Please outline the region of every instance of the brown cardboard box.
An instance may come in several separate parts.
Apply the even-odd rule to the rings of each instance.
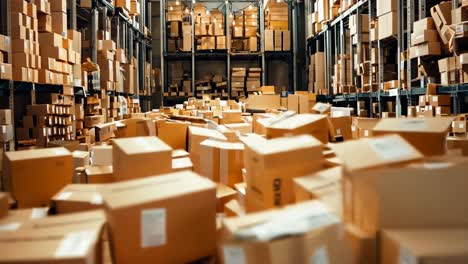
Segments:
[[[76,150],[72,152],[73,157],[74,167],[75,169],[79,167],[83,167],[83,168],[90,165],[89,154],[89,152],[87,151]],[[77,145],[76,145],[77,148],[79,146]],[[75,149],[75,145],[74,147]]]
[[[222,212],[224,211],[225,207],[226,204],[237,197],[237,192],[233,189],[225,185],[221,184],[217,184],[217,189],[216,193],[217,199],[217,212],[223,213]]]
[[[186,151],[183,149],[174,149],[172,152],[172,158],[174,159],[178,158],[189,157],[190,154]]]
[[[8,215],[9,212],[8,211],[10,207],[9,203],[10,197],[10,195],[9,194],[4,192],[0,192],[0,219],[3,218]]]
[[[172,170],[171,163],[172,158],[171,153],[172,149],[166,144],[158,138],[154,137],[137,137],[133,138],[115,139],[113,142],[113,160],[114,176],[116,180],[125,180],[135,178],[151,176],[170,172]]]
[[[430,105],[435,106],[450,106],[451,104],[451,99],[450,95],[429,95],[429,101]]]
[[[435,30],[423,30],[422,32],[418,33],[412,33],[411,36],[411,45],[413,46],[424,43],[429,42],[434,42],[438,41],[438,32]]]
[[[463,6],[452,10],[451,12],[451,16],[452,24],[456,24],[461,23],[468,20],[468,8],[465,6]]]
[[[346,225],[345,230],[345,239],[349,244],[351,248],[353,255],[352,263],[360,263],[377,264],[377,236],[364,232],[359,228],[353,225]]]
[[[217,131],[205,128],[197,127],[193,126],[189,126],[188,135],[189,135],[188,140],[188,148],[192,161],[194,164],[194,171],[198,173],[200,170],[200,143],[208,138],[220,141],[225,141],[228,139],[224,135]]]
[[[9,80],[11,80],[13,76],[12,69],[12,64],[0,63],[0,79]]]
[[[116,180],[113,173],[113,169],[111,165],[102,165],[98,166],[90,166],[86,167],[85,172],[86,178],[86,182],[92,184],[96,184],[111,183],[116,181]]]
[[[274,51],[275,49],[275,44],[274,31],[272,30],[265,30],[264,35],[265,33],[265,51]]]
[[[0,124],[3,125],[11,125],[12,123],[12,113],[10,109],[1,109],[0,112]]]
[[[428,42],[423,44],[415,46],[410,48],[410,58],[425,57],[423,56],[434,55],[440,55],[441,51],[440,42]]]
[[[288,110],[293,111],[297,113],[299,113],[299,95],[289,94],[288,97],[288,101],[287,99],[288,105]]]
[[[341,218],[343,210],[343,205],[342,186],[341,182],[343,174],[343,169],[339,166],[333,168],[324,170],[305,176],[293,178],[294,184],[295,202],[298,203],[310,200],[318,200],[326,205],[333,213]]]
[[[350,116],[344,116],[340,117],[328,117],[328,126],[331,138],[334,139],[338,136],[342,136],[344,140],[351,140],[352,138],[352,129],[351,131],[352,120]]]
[[[382,264],[392,264],[401,263],[401,260],[410,261],[417,264],[436,262],[445,263],[463,263],[468,261],[468,253],[467,249],[468,241],[468,229],[451,227],[450,228],[418,229],[391,229],[383,231],[380,249],[381,254],[380,257]],[[428,236],[432,239],[427,240]]]
[[[51,5],[50,6],[50,10],[53,12],[61,12],[66,13],[67,11],[67,1],[65,0],[57,0],[55,1],[50,1]]]
[[[71,183],[73,167],[73,162],[71,153],[66,148],[51,148],[47,149],[40,149],[19,151],[9,152],[5,153],[3,171],[4,169],[4,184],[5,190],[10,192],[20,208],[25,208],[30,207],[47,205],[49,200],[53,195],[67,184]]]
[[[51,12],[52,20],[52,30],[53,32],[63,36],[63,37],[67,37],[67,14],[64,12]]]
[[[331,104],[327,104],[318,102],[312,107],[312,111],[313,113],[322,114],[326,114],[330,112],[331,110],[332,105]]]
[[[247,187],[246,202],[246,210],[249,212],[289,204],[294,201],[293,178],[297,176],[303,176],[323,168],[323,164],[322,143],[308,134],[300,136],[295,136],[278,138],[270,140],[260,140],[256,137],[249,137],[240,139],[245,145],[244,154],[244,165],[247,171],[246,178]],[[305,159],[313,160],[316,162],[305,162]]]
[[[164,263],[185,263],[213,255],[216,251],[216,185],[207,179],[201,177],[190,171],[181,172],[111,184],[103,193],[107,212],[115,261],[121,263],[152,263],[156,259]],[[189,202],[191,206],[187,207],[183,205]],[[195,229],[191,224],[198,223]]]
[[[291,40],[290,39],[290,32],[287,30],[283,30],[282,33],[282,50],[285,51],[289,51],[290,49]]]
[[[387,134],[393,134],[397,133],[410,143],[422,153],[427,156],[439,155],[443,155],[446,150],[445,143],[446,145],[446,137],[453,118],[449,117],[435,117],[437,118],[415,119],[383,119],[374,127],[373,132],[375,136]],[[431,145],[427,143],[431,141]]]
[[[433,30],[437,29],[434,26],[434,19],[433,21],[432,17],[427,17],[425,18],[424,18],[414,22],[413,27],[413,32],[417,34],[419,33],[419,34],[427,30]]]
[[[446,2],[441,2],[437,5],[434,6],[430,9],[431,15],[433,19],[437,29],[441,29],[443,25],[448,25],[452,24],[451,19],[451,15],[452,5],[451,1],[444,1]]]
[[[101,237],[104,231],[105,217],[101,211],[96,212],[75,214],[64,216],[47,217],[25,221],[19,230],[3,235],[0,242],[1,247],[2,260],[6,263],[31,263],[39,259],[46,263],[71,263],[75,262],[80,263],[91,261],[98,264],[103,258],[101,249],[102,249]],[[22,249],[22,254],[9,254],[19,248]],[[73,241],[79,241],[79,246],[69,246]]]
[[[276,109],[280,108],[280,95],[249,95],[249,96],[246,103],[248,109]]]
[[[300,264],[325,262],[334,264],[343,263],[350,263],[350,256],[343,239],[343,228],[335,216],[331,213],[320,203],[313,201],[290,206],[280,209],[267,211],[243,216],[226,218],[223,221],[222,256],[224,263],[235,263],[240,259],[246,263],[295,263]],[[291,225],[291,221],[305,222],[307,217],[321,219],[320,224],[307,226],[306,224],[300,228]],[[270,224],[275,226],[275,233],[266,227]],[[244,233],[250,239],[242,239]],[[295,229],[301,230],[294,234]],[[296,216],[289,219],[292,215]]]
[[[267,126],[266,134],[267,138],[273,138],[282,137],[286,135],[295,135],[308,134],[313,136],[321,141],[321,142],[326,143],[328,142],[328,123],[325,115],[311,114],[298,114],[277,122],[273,124]]]
[[[188,157],[184,157],[180,158],[176,158],[172,159],[172,172],[176,172],[188,170],[192,171],[193,169],[193,163],[192,163],[190,158]]]
[[[452,124],[452,132],[455,133],[466,133],[467,131],[467,122],[465,121],[453,121]]]
[[[73,213],[93,210],[103,208],[103,199],[100,190],[102,186],[101,184],[69,184],[59,191],[56,195],[51,198],[51,206],[57,214]]]
[[[157,130],[157,134],[159,138],[167,144],[174,149],[186,149],[188,124],[189,123],[172,121],[161,120],[156,121]]]

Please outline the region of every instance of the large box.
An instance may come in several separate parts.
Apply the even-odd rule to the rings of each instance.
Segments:
[[[113,142],[113,161],[114,177],[118,180],[125,180],[135,178],[151,176],[171,172],[171,154],[172,148],[156,137],[136,137],[132,138],[115,139]]]
[[[438,35],[439,37],[437,30],[423,30],[422,32],[416,33],[412,33],[411,36],[411,45],[413,46],[427,42],[437,42],[438,40]]]
[[[306,175],[322,168],[323,155],[322,150],[323,147],[321,142],[309,135],[285,137],[269,140],[260,140],[256,137],[249,137],[241,139],[245,145],[244,154],[244,165],[247,171],[246,178],[247,187],[246,208],[248,212],[276,207],[292,203],[294,202],[293,179],[294,177]],[[306,162],[305,159],[311,159],[316,162]]]
[[[264,34],[265,36],[265,51],[274,51],[275,49],[275,47],[274,30],[265,30]]]
[[[446,137],[453,119],[452,117],[439,117],[435,118],[415,119],[410,118],[406,119],[394,119],[396,118],[383,119],[374,127],[373,132],[374,136],[389,134],[398,134],[410,143],[422,153],[427,156],[442,155],[446,153]]]
[[[211,256],[216,253],[216,185],[208,179],[201,177],[189,171],[175,173],[112,184],[103,191],[114,255],[116,263],[152,263],[156,260],[162,263],[188,263],[204,257]]]
[[[275,138],[282,137],[286,135],[295,135],[308,134],[313,136],[319,140],[324,143],[328,143],[328,124],[326,115],[312,114],[297,114],[279,121],[267,126],[266,129],[267,129],[266,134],[267,138]],[[289,98],[288,103],[289,105]]]
[[[463,263],[468,262],[468,251],[466,246],[468,243],[468,229],[462,228],[449,227],[447,228],[437,228],[429,229],[425,228],[415,229],[395,229],[385,230],[382,234],[380,248],[380,264],[393,264],[410,261],[416,264],[437,262],[442,263]],[[430,242],[426,239],[430,237]]]
[[[390,12],[396,12],[397,10],[397,6],[398,0],[389,0],[387,1],[377,1],[377,16],[380,17]]]
[[[388,38],[397,35],[398,31],[398,25],[397,20],[398,22],[397,12],[391,12],[379,17],[379,24],[378,35],[380,40]]]
[[[286,30],[283,30],[282,33],[282,50],[285,51],[289,51],[290,49],[291,40],[290,39],[290,31]]]
[[[246,104],[248,109],[277,109],[281,107],[280,100],[280,95],[249,95],[248,99]]]
[[[159,138],[167,144],[174,149],[186,149],[187,139],[188,123],[183,122],[179,122],[173,121],[173,122],[165,120],[156,121],[157,130],[157,134]]]
[[[52,31],[64,37],[67,37],[67,14],[63,12],[51,12],[52,18]]]
[[[103,208],[103,200],[102,196],[100,192],[102,185],[98,184],[70,184],[66,186],[51,198],[51,206],[57,214],[73,213],[93,210]]]
[[[47,206],[51,197],[66,185],[71,183],[73,172],[73,162],[72,155],[66,148],[51,148],[47,149],[41,149],[7,152],[5,153],[3,170],[4,174],[4,186],[6,191],[10,192],[20,208]]]
[[[199,173],[200,169],[200,143],[209,138],[220,141],[225,141],[228,139],[224,135],[219,132],[215,130],[200,127],[190,126],[189,125],[189,129],[188,133],[189,137],[188,148],[192,161],[194,165],[194,171]]]
[[[441,53],[441,47],[440,42],[436,41],[438,42],[428,42],[420,45],[414,46],[410,48],[410,58],[412,59],[414,58],[427,56],[432,55],[440,55]]]

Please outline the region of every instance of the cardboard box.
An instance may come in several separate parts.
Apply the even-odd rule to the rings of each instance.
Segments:
[[[382,264],[390,264],[397,263],[402,259],[415,261],[412,263],[437,262],[446,263],[456,261],[463,263],[468,261],[467,251],[465,245],[467,244],[468,230],[461,228],[449,227],[451,228],[436,228],[430,229],[426,228],[420,229],[391,229],[383,231],[380,249],[381,254],[380,257]],[[424,238],[431,237],[429,244]]]
[[[265,51],[275,51],[275,45],[274,30],[265,30],[264,34],[265,40]]]
[[[173,122],[164,120],[156,121],[157,130],[157,134],[159,138],[167,144],[174,149],[186,149],[187,141],[187,137],[188,123],[182,122]]]
[[[352,263],[361,263],[376,264],[378,263],[377,256],[377,239],[376,235],[370,234],[363,231],[359,228],[353,225],[345,225],[345,239],[349,244],[352,251]]]
[[[3,218],[8,215],[10,206],[9,204],[9,200],[11,199],[9,194],[4,192],[0,192],[0,219]]]
[[[466,133],[467,131],[467,122],[465,121],[453,121],[452,124],[452,132],[455,133]]]
[[[423,44],[415,46],[410,48],[410,58],[414,58],[427,56],[432,55],[440,55],[441,53],[441,49],[440,42],[428,42]]]
[[[94,145],[96,146],[92,146],[90,151],[91,155],[92,165],[97,166],[107,166],[112,165],[113,155],[112,157],[113,149],[112,145]]]
[[[328,117],[328,126],[331,138],[334,139],[337,137],[342,137],[344,141],[345,140],[351,140],[352,138],[352,129],[351,131],[352,120],[350,116],[343,116],[339,117]]]
[[[381,40],[394,36],[396,36],[398,32],[398,25],[397,20],[398,22],[397,12],[391,12],[386,14],[379,17],[379,25],[378,36],[380,40]],[[390,2],[392,1],[388,1],[386,2]]]
[[[322,204],[313,201],[286,207],[282,209],[268,211],[236,217],[224,218],[223,226],[222,256],[224,263],[235,263],[240,259],[246,263],[270,263],[281,260],[290,263],[304,264],[309,263],[320,263],[324,261],[328,263],[349,263],[350,256],[346,249],[342,226],[333,214],[328,211]],[[292,225],[290,221],[306,222],[307,217],[320,219],[320,225],[311,225],[305,224],[300,227]],[[267,228],[270,224],[275,226],[274,232]],[[250,239],[243,239],[242,233],[248,235]],[[293,220],[288,218],[294,215]]]
[[[396,12],[397,10],[397,0],[391,0],[387,1],[377,1],[377,16],[380,17],[390,12]]]
[[[434,42],[438,41],[438,32],[435,30],[423,30],[422,32],[418,33],[412,33],[411,36],[411,45],[413,46],[424,43],[429,42]]]
[[[64,37],[67,37],[67,16],[66,12],[51,12],[52,20],[52,31]]]
[[[417,149],[426,156],[443,155],[446,150],[445,146],[446,142],[446,137],[453,118],[449,117],[435,117],[437,118],[415,119],[383,119],[374,127],[373,132],[375,136],[387,134],[398,134],[410,143]],[[427,142],[432,142],[431,144],[427,144]]]
[[[176,158],[172,159],[172,172],[176,172],[188,170],[192,171],[193,169],[193,163],[192,163],[190,158],[188,157],[184,157],[180,158]]]
[[[150,177],[113,184],[107,187],[104,193],[104,197],[115,261],[121,263],[148,263],[157,259],[163,263],[187,263],[216,253],[216,185],[207,179],[188,171],[154,177]],[[181,206],[190,200],[191,207]],[[194,221],[198,223],[196,228],[192,228]]]
[[[451,106],[451,96],[449,95],[430,95],[428,96],[429,102],[429,104],[433,106]]]
[[[437,5],[434,6],[430,9],[431,15],[433,19],[437,29],[441,29],[444,25],[448,25],[452,24],[451,19],[451,15],[452,5],[451,1],[444,1],[446,2],[441,2]]]
[[[328,143],[328,124],[327,119],[325,115],[311,114],[297,114],[268,126],[266,128],[266,134],[267,138],[273,138],[282,137],[286,135],[295,135],[308,134],[313,136],[319,140],[324,143]]]
[[[135,178],[152,176],[170,172],[172,171],[171,163],[172,158],[171,153],[172,149],[166,144],[158,138],[154,137],[138,137],[134,138],[115,139],[113,142],[113,159],[114,177],[118,180],[125,180]]]
[[[102,185],[98,184],[69,184],[52,197],[51,202],[51,206],[57,214],[73,213],[94,210],[103,208],[103,200],[102,196],[100,192]]]
[[[294,202],[293,177],[306,175],[314,172],[322,168],[321,160],[323,160],[322,147],[322,143],[310,135],[302,135],[300,136],[294,136],[278,138],[270,140],[260,140],[256,137],[252,137],[242,138],[241,141],[245,144],[244,155],[244,165],[247,171],[246,178],[247,187],[246,202],[246,210],[248,212],[271,208],[278,206],[289,204]],[[312,159],[317,162],[305,162],[305,159]]]
[[[328,207],[334,214],[341,218],[343,210],[343,205],[342,186],[341,182],[343,174],[343,170],[340,166],[328,169],[304,176],[294,178],[294,184],[295,202],[298,203],[311,200],[318,200]]]
[[[9,152],[5,153],[3,170],[4,174],[4,184],[5,190],[11,193],[13,197],[17,202],[19,208],[37,207],[47,205],[50,198],[67,184],[71,184],[73,168],[73,162],[71,153],[66,148],[50,148],[46,149],[41,149],[18,151]]]
[[[188,134],[189,136],[188,148],[192,161],[194,164],[194,171],[198,173],[200,170],[200,143],[207,139],[212,139],[220,141],[225,141],[228,139],[224,135],[217,131],[205,128],[197,127],[193,126],[189,126]]]
[[[113,171],[113,167],[110,165],[104,165],[100,166],[90,166],[86,167],[85,171],[86,179],[86,183],[95,184],[111,183],[116,181],[116,179],[114,176]]]
[[[432,18],[433,17],[427,17],[425,18],[424,18],[414,22],[413,25],[413,32],[417,34],[423,33],[424,31],[429,30],[435,30],[434,21]]]

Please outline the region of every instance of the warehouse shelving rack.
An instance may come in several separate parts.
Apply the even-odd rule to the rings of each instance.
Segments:
[[[187,51],[167,52],[167,36],[166,13],[168,6],[168,0],[160,1],[161,33],[161,59],[162,93],[168,92],[169,81],[168,64],[176,62],[190,63],[191,91],[191,95],[196,95],[195,83],[197,70],[196,63],[206,64],[215,60],[225,62],[225,75],[228,85],[228,97],[223,99],[238,99],[231,96],[231,69],[234,64],[252,63],[258,65],[262,70],[262,77],[261,81],[262,85],[274,84],[268,77],[268,62],[272,60],[282,61],[287,63],[288,71],[288,76],[293,76],[294,71],[297,66],[295,56],[297,47],[292,40],[295,35],[296,20],[292,19],[294,16],[293,2],[287,2],[289,13],[289,30],[291,33],[291,43],[292,50],[288,52],[265,52],[264,33],[265,26],[264,10],[268,1],[236,0],[227,0],[223,2],[218,0],[198,0],[195,2],[206,3],[208,8],[214,8],[216,7],[224,12],[225,21],[226,51],[196,51],[195,44],[195,24],[192,18],[194,13],[193,8],[195,1],[183,0],[179,1],[187,6],[190,10],[190,22],[192,26],[192,47],[191,51]],[[248,8],[249,4],[257,8],[258,12],[258,52],[235,53],[231,52],[231,35],[230,31],[231,19],[229,14]],[[181,103],[191,97],[190,95],[182,96],[172,96],[168,95],[163,97],[163,105],[170,105]],[[289,90],[296,90],[296,78],[289,80],[289,87],[294,88]],[[208,6],[214,4],[218,6]]]
[[[68,29],[77,30],[79,23],[90,28],[90,38],[92,54],[91,58],[93,62],[97,62],[97,35],[98,19],[107,16],[111,16],[118,22],[116,26],[117,30],[117,43],[122,42],[128,52],[135,50],[139,63],[140,74],[139,79],[139,87],[144,87],[144,64],[145,58],[152,66],[151,59],[151,55],[152,51],[150,38],[145,37],[143,30],[146,23],[151,33],[151,23],[147,23],[149,17],[150,19],[151,2],[147,0],[140,0],[141,9],[140,28],[135,27],[124,14],[114,7],[110,1],[104,0],[92,0],[92,9],[86,9],[82,8],[78,5],[77,0],[67,0],[68,18]],[[43,94],[59,93],[63,92],[63,85],[55,85],[26,82],[21,82],[10,80],[0,80],[0,108],[5,109],[11,109],[12,113],[12,124],[16,128],[19,123],[14,120],[20,120],[25,113],[26,105],[36,103],[36,96]],[[135,94],[109,92],[109,94],[127,96],[140,99],[140,103],[143,111],[151,110],[151,99],[155,88],[151,86],[149,90],[137,90]],[[1,6],[1,33],[10,36],[11,34],[10,17],[11,1],[2,1]],[[90,89],[87,93],[82,86],[74,86],[75,96],[75,100],[80,101],[88,95],[97,92]],[[11,63],[11,53],[8,59]],[[18,143],[15,136],[15,145]]]
[[[412,78],[417,72],[415,68],[415,59],[410,59],[405,62],[401,60],[400,53],[411,46],[411,33],[413,29],[413,22],[422,18],[429,16],[429,8],[441,1],[423,0],[401,0],[397,1],[398,33],[394,38],[379,40],[374,43],[370,42],[371,47],[379,47],[378,69],[380,78],[378,91],[362,93],[362,92],[332,95],[331,78],[331,72],[333,68],[335,54],[336,50],[341,54],[345,53],[346,38],[344,33],[349,21],[349,17],[354,14],[369,14],[370,23],[375,17],[377,0],[360,0],[336,18],[323,25],[322,30],[314,35],[306,37],[307,57],[316,52],[325,51],[325,84],[329,95],[317,95],[317,101],[327,102],[342,106],[354,107],[359,113],[359,101],[364,101],[370,117],[373,117],[372,102],[378,102],[378,117],[384,110],[386,102],[391,101],[395,102],[397,117],[406,114],[406,106],[415,105],[418,96],[426,94],[427,79]],[[383,92],[383,47],[391,46],[397,49],[397,65],[406,65],[406,81],[405,86],[411,88],[403,89],[400,67],[398,67],[398,88]],[[468,84],[451,85],[439,86],[437,90],[438,94],[450,94],[452,99],[452,112],[456,114],[468,110],[464,103],[468,90]],[[306,12],[311,13],[313,9],[313,0],[305,1]],[[351,84],[354,84],[354,70],[351,66]],[[358,32],[361,28],[360,16],[358,16],[357,23]],[[451,1],[453,10],[458,7],[457,1]],[[351,64],[353,64],[353,51],[351,47]],[[344,77],[344,66],[340,75]],[[311,26],[306,19],[307,28]],[[361,58],[359,49],[357,59]],[[361,36],[360,31],[357,38]]]

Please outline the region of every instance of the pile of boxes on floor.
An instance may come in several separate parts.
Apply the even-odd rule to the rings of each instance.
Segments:
[[[320,103],[306,107],[310,113],[297,114],[293,111],[282,112],[273,107],[252,116],[242,112],[240,104],[232,101],[192,99],[177,107],[168,107],[110,125],[107,130],[101,128],[99,142],[93,145],[75,142],[64,142],[63,147],[10,152],[5,153],[3,187],[11,194],[0,193],[0,260],[5,262],[64,261],[71,259],[123,263],[186,263],[203,259],[228,263],[313,263],[399,263],[403,260],[427,259],[448,262],[454,259],[467,262],[468,210],[462,201],[468,199],[466,191],[468,160],[460,155],[460,148],[467,150],[467,138],[446,138],[454,117],[369,119],[351,117],[351,110]],[[286,104],[293,106],[303,95],[291,95]],[[13,202],[19,209],[8,209]],[[424,240],[431,237],[430,247]],[[23,254],[12,254],[21,248]],[[275,98],[276,95],[256,95]]]
[[[244,52],[258,52],[258,45],[259,23],[258,25],[259,17],[259,13],[258,8],[251,5],[248,7],[235,13],[230,15],[230,19],[233,20],[232,24],[230,26],[232,39],[231,46],[231,51],[235,53]]]
[[[270,1],[267,6],[265,10],[265,30],[264,35],[265,47],[265,51],[290,51],[291,47],[291,38],[290,34],[288,21],[289,13],[288,4],[281,2],[281,3]]]

